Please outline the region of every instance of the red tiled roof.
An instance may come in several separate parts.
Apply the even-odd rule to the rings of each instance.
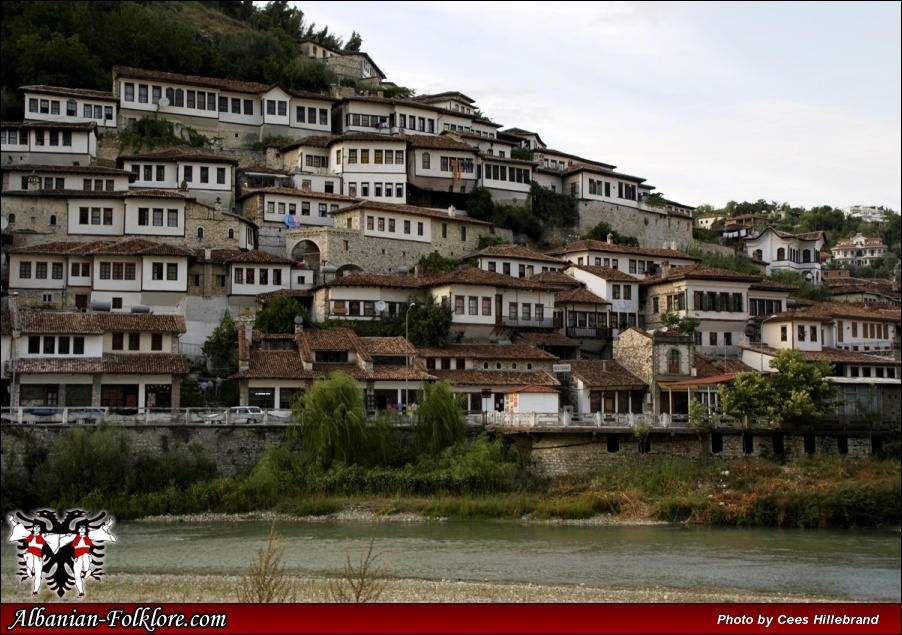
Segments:
[[[559,391],[549,386],[531,385],[503,390],[500,392],[506,394],[523,394],[527,393],[531,394],[535,393],[554,394],[559,394]]]
[[[519,386],[530,385],[559,386],[560,382],[545,371],[517,371],[485,370],[432,370],[428,371],[438,379],[444,381],[449,381],[457,385],[463,385],[487,387],[500,386]]]
[[[577,288],[560,292],[555,295],[555,305],[567,303],[609,304],[610,302],[585,288]],[[638,282],[634,278],[633,282]]]
[[[556,361],[558,357],[536,347],[523,344],[452,344],[444,348],[432,347],[422,347],[416,350],[419,358],[461,358],[485,360],[531,360]]]
[[[254,196],[269,194],[311,199],[316,199],[351,202],[359,202],[360,199],[353,197],[330,193],[284,187],[268,187],[264,188],[248,190],[235,200],[242,201]]]
[[[661,258],[675,258],[699,261],[700,259],[685,253],[671,249],[641,248],[595,240],[586,239],[567,244],[562,247],[545,252],[551,255],[561,255],[578,251],[596,251],[651,256]]]
[[[338,214],[361,210],[365,211],[370,210],[429,217],[478,225],[491,226],[491,223],[475,219],[468,216],[459,214],[449,215],[447,211],[438,210],[407,205],[394,204],[366,201],[362,201],[353,205],[334,211],[330,211],[330,214]]]
[[[559,333],[522,332],[518,332],[514,339],[518,341],[523,341],[529,345],[538,347],[547,346],[579,348],[581,344],[577,341],[569,338]]]
[[[117,65],[112,68],[114,77],[118,77],[153,80],[188,85],[195,85],[212,87],[230,91],[259,94],[268,90],[270,86],[264,84],[199,76],[184,75],[173,73],[147,70]]]
[[[559,271],[549,271],[536,274],[530,277],[530,280],[541,283],[552,288],[558,288],[562,290],[580,286],[584,284],[569,275]]]
[[[125,155],[121,155],[117,158],[119,163],[136,160],[167,161],[199,161],[238,164],[239,160],[236,156],[209,152],[200,152],[183,150],[172,148],[166,150],[150,153],[144,153]]]
[[[422,286],[429,288],[450,284],[460,284],[534,290],[551,290],[544,285],[529,278],[519,278],[494,272],[485,271],[474,267],[466,267],[451,272],[424,277]]]
[[[171,314],[143,314],[137,313],[73,312],[29,311],[20,310],[19,315],[21,332],[25,334],[101,334],[112,331],[128,331],[174,333],[186,333],[186,326],[184,316]]]
[[[321,285],[317,288],[330,287],[374,287],[397,288],[408,288],[413,289],[418,288],[423,285],[424,278],[403,274],[369,274],[355,273],[336,278]]]
[[[62,87],[58,87],[42,85],[19,86],[20,91],[24,92],[71,97],[81,97],[98,100],[116,101],[115,95],[111,92],[86,89]]]
[[[133,172],[117,168],[98,166],[88,166],[33,164],[9,164],[2,167],[4,171],[10,173],[26,172],[33,173],[55,173],[78,174],[104,175],[119,176],[131,176]]]
[[[571,374],[580,379],[590,388],[646,388],[648,384],[615,361],[611,360],[572,360],[567,362],[571,367]]]
[[[507,244],[505,245],[495,245],[470,254],[467,258],[492,257],[501,257],[552,263],[557,265],[566,266],[568,262],[559,258],[555,258],[520,245]]]
[[[187,356],[179,354],[156,353],[154,354],[106,354],[101,358],[20,358],[17,363],[17,372],[24,374],[68,373],[77,374],[167,374],[184,375],[188,373]]]
[[[740,282],[760,283],[760,276],[735,272],[730,270],[720,269],[696,263],[696,264],[672,268],[668,271],[662,271],[641,281],[641,286],[650,286],[674,280],[692,279],[707,280],[730,280]]]
[[[403,337],[359,337],[358,339],[363,348],[372,356],[389,355],[389,356],[408,355],[414,355],[418,351]]]
[[[224,263],[259,263],[282,264],[287,264],[291,265],[296,262],[292,259],[274,255],[267,252],[257,250],[243,251],[234,250],[239,252],[225,255]]]
[[[569,267],[587,272],[606,281],[636,283],[640,280],[638,278],[622,271],[609,267],[573,264],[570,262]]]
[[[466,143],[458,141],[446,136],[412,135],[405,136],[412,149],[437,149],[476,154],[477,150],[472,146]]]

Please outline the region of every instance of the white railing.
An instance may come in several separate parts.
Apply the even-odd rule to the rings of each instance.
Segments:
[[[227,407],[213,408],[122,408],[100,407],[62,407],[42,405],[0,409],[0,422],[5,425],[89,425],[104,422],[130,426],[153,425],[252,425],[256,424],[283,425],[290,423],[290,411],[282,410],[262,411],[258,414],[252,413],[232,413]]]
[[[564,411],[559,413],[525,413],[493,412],[485,413],[485,425],[516,427],[562,427],[631,428],[642,427],[664,429],[691,429],[687,415],[610,413],[572,413]],[[713,421],[714,429],[773,428],[775,424],[765,419],[750,420],[746,426],[740,420],[724,416],[714,416]]]

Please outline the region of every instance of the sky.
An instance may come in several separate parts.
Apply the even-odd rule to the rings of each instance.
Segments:
[[[363,38],[362,48],[393,83],[415,89],[418,95],[458,90],[476,101],[475,106],[497,123],[537,132],[549,148],[617,166],[618,171],[642,177],[667,198],[691,206],[763,199],[804,207],[870,205],[902,211],[902,146],[900,101],[900,2],[356,2],[305,1],[290,3],[301,8],[307,20],[347,39],[355,29]]]

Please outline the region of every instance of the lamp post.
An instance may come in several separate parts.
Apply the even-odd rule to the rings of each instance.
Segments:
[[[405,354],[405,393],[404,398],[405,410],[409,410],[410,406],[409,393],[409,378],[410,358],[409,354]],[[409,345],[409,316],[410,312],[416,305],[416,303],[410,303],[406,312],[405,313],[405,338]]]

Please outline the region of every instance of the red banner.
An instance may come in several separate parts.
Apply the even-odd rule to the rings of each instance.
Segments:
[[[865,633],[898,635],[902,630],[902,608],[897,604],[431,604],[367,604],[348,606],[329,604],[67,604],[3,604],[0,608],[0,630],[4,633],[152,633],[162,635],[172,633],[249,633],[272,634],[307,633],[575,633],[645,633],[678,634],[783,633]]]

